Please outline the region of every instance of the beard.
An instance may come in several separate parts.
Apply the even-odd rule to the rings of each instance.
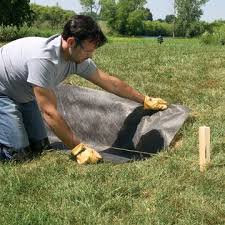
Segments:
[[[72,48],[71,46],[68,50],[69,54],[69,60],[78,64],[79,64],[86,60],[87,59],[82,59],[84,60],[80,59],[74,57]]]

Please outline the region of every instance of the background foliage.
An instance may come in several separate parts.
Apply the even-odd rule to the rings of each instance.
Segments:
[[[16,16],[21,23],[17,23],[14,19],[12,24],[10,16],[11,15],[11,11],[4,10],[5,14],[1,15],[6,19],[0,22],[0,41],[5,42],[11,41],[20,38],[28,36],[37,36],[48,37],[56,33],[61,33],[64,25],[67,20],[75,14],[75,12],[69,10],[65,10],[57,6],[54,7],[42,6],[35,4],[25,5],[28,7],[23,9],[26,11],[22,11],[21,7],[22,1],[18,1],[21,4],[17,4],[18,9],[13,9],[13,4],[9,4],[12,10],[18,11],[16,15]],[[28,16],[23,17],[19,17],[18,14],[20,12]],[[0,6],[4,6],[4,2],[0,2]],[[16,4],[17,0],[14,0]],[[0,10],[2,10],[2,7],[0,7]],[[27,21],[29,17],[29,22]],[[25,1],[28,2],[30,1]]]
[[[57,6],[52,7],[46,6],[42,6],[35,4],[31,4],[30,6],[32,11],[33,11],[34,16],[33,21],[33,26],[40,28],[45,28],[45,27],[57,29],[62,29],[62,28],[67,20],[73,16],[75,15],[75,11],[65,10]]]
[[[217,23],[216,26],[213,27],[213,29],[208,31],[204,32],[200,39],[201,42],[207,44],[218,44],[225,45],[225,24],[223,23]]]
[[[199,22],[200,18],[203,13],[201,9],[201,5],[202,6],[207,2],[210,0],[175,0],[175,5],[177,17],[176,20],[176,31],[177,35],[187,37],[194,36],[195,28],[199,27],[198,26],[197,22]]]
[[[224,21],[209,23],[204,22],[199,20],[202,14],[201,7],[209,0],[176,0],[174,5],[175,11],[174,15],[166,15],[165,19],[154,20],[154,16],[151,12],[151,9],[145,7],[146,0],[81,0],[80,2],[83,7],[83,14],[92,16],[104,29],[107,35],[134,36],[157,36],[161,35],[169,37],[169,36],[186,37],[195,37],[200,36],[204,33],[202,40],[210,39],[214,40],[218,35],[217,26],[225,23]],[[29,0],[13,0],[9,1],[3,0],[0,3],[0,41],[8,41],[25,36],[47,36],[54,33],[54,32],[61,33],[64,24],[71,16],[75,15],[75,12],[69,10],[65,10],[56,5],[52,7],[42,6],[35,4],[29,4]],[[221,41],[202,41],[205,43],[224,43]],[[222,30],[219,33],[220,37],[223,32]],[[211,36],[214,29],[214,34],[211,38]]]
[[[29,0],[1,0],[0,3],[0,26],[1,24],[5,26],[10,25],[19,27],[19,26],[23,25],[23,23],[27,22],[29,25],[32,20],[32,18],[33,14],[31,8],[30,10]]]

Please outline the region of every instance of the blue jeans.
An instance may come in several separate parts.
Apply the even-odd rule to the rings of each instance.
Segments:
[[[47,135],[44,123],[36,101],[35,100],[27,103],[18,103],[11,99],[7,96],[0,94],[0,147],[5,146],[4,150],[2,153],[7,152],[3,155],[6,159],[10,159],[10,152],[18,152],[22,151],[28,147],[29,147],[30,143],[35,143],[42,140],[47,138]],[[8,148],[12,150],[8,152],[5,150]]]

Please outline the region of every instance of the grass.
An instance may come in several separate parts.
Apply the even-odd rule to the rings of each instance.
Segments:
[[[79,166],[66,155],[54,152],[44,154],[40,158],[28,163],[20,164],[0,164],[0,225],[15,224],[19,225],[38,224],[95,224],[99,225],[114,224],[141,224],[168,225],[172,224],[187,225],[206,225],[225,224],[225,161],[224,157],[225,141],[225,127],[223,123],[225,119],[224,107],[225,97],[225,47],[200,45],[198,40],[166,39],[162,45],[157,44],[156,39],[127,38],[114,38],[96,52],[95,59],[96,64],[104,70],[116,75],[125,80],[141,92],[153,96],[159,96],[171,103],[180,103],[189,107],[192,111],[190,117],[182,128],[173,144],[169,148],[148,160],[118,165],[108,163],[95,165]],[[203,125],[210,126],[211,132],[212,161],[206,173],[200,173],[198,163],[198,127]],[[78,77],[71,76],[66,82],[97,88]]]

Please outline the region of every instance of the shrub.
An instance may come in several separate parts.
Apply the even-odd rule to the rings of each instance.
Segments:
[[[215,26],[212,32],[211,33],[209,32],[204,32],[200,38],[200,42],[206,44],[218,44],[225,45],[225,24],[223,24],[219,26]]]
[[[18,37],[18,28],[15,26],[5,26],[1,25],[0,28],[0,41],[5,42],[6,42],[17,39]]]
[[[15,26],[0,26],[0,41],[3,42],[7,42],[15,40],[19,38],[30,36],[37,36],[44,37],[48,37],[56,33],[60,33],[62,31],[60,30],[54,30],[46,28],[44,29],[39,29],[35,27],[29,27],[25,25],[25,26],[18,28]]]
[[[145,35],[148,36],[160,36],[158,35],[167,36],[172,36],[173,32],[173,24],[165,23],[167,22],[151,21],[145,21],[144,24]]]
[[[200,42],[206,44],[213,44],[215,42],[214,37],[214,35],[213,35],[207,31],[205,32],[204,32],[200,38]]]
[[[75,12],[74,12],[70,10],[65,10],[57,6],[49,7],[51,6],[43,6],[35,4],[31,4],[31,9],[33,10],[34,14],[34,21],[33,25],[42,29],[45,28],[43,29],[50,27],[56,29],[62,29],[66,21],[68,21],[68,19],[75,15]]]

